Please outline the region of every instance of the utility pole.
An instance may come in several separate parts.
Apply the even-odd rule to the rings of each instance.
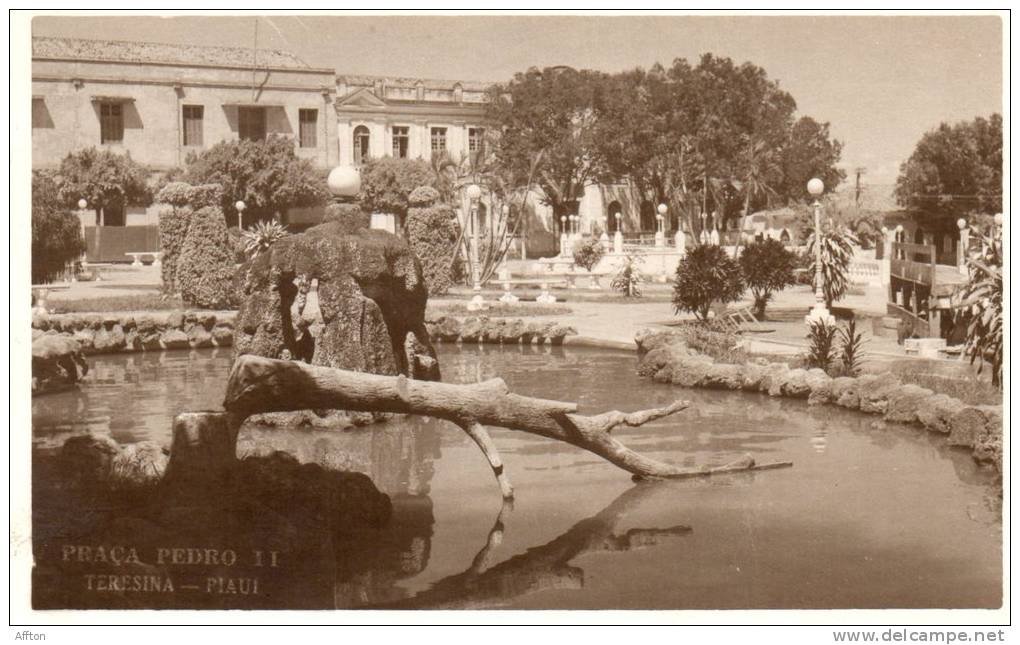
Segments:
[[[859,209],[861,205],[860,203],[863,190],[862,181],[862,177],[866,172],[866,167],[857,167],[854,172],[856,177],[855,184],[855,207]]]

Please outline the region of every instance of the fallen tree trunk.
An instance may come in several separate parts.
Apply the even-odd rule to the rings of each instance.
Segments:
[[[759,465],[748,455],[733,463],[715,467],[683,468],[634,452],[610,435],[611,431],[619,425],[638,426],[685,409],[689,403],[677,401],[665,407],[626,414],[616,411],[590,416],[577,414],[577,404],[522,396],[512,393],[500,378],[475,384],[459,385],[357,372],[242,354],[235,362],[230,375],[224,405],[235,429],[251,414],[302,409],[333,409],[425,415],[447,420],[464,429],[478,445],[488,460],[506,499],[513,495],[500,458],[484,426],[498,426],[530,433],[565,442],[587,450],[640,478],[679,478],[789,466],[789,462]]]

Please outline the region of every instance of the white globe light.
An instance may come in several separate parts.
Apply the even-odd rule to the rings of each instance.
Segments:
[[[87,201],[83,198],[79,200],[77,204],[79,209],[84,210],[87,206]]]
[[[902,224],[898,224],[900,225],[897,225],[896,230],[897,233],[902,233],[904,229],[903,225]]]
[[[668,208],[666,204],[662,203],[660,203],[657,208],[658,213],[662,216],[663,216],[668,212]]]
[[[360,191],[361,183],[360,173],[357,168],[350,166],[337,166],[330,171],[327,180],[327,186],[333,196],[338,197],[356,197]]]
[[[807,190],[812,196],[817,197],[821,195],[824,191],[824,183],[818,178],[812,178],[807,185]]]
[[[235,208],[239,211],[243,211],[246,207],[246,205],[244,201],[238,200],[235,204]]]
[[[481,188],[475,184],[470,184],[466,190],[466,194],[469,200],[474,201],[478,200],[481,196]]]
[[[959,229],[964,229],[967,225],[967,221],[963,218],[959,218],[956,223]]]
[[[1001,213],[997,213],[994,217],[994,221],[996,226],[1002,226],[1003,222],[1003,214]]]

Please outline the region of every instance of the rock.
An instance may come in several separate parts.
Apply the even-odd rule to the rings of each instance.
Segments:
[[[709,382],[713,370],[715,366],[710,358],[702,356],[688,356],[683,359],[670,361],[664,369],[669,375],[672,383],[686,387],[700,387]]]
[[[542,334],[546,326],[534,321],[527,324],[521,336],[521,342],[525,344],[531,344],[534,342],[542,343],[543,339]]]
[[[641,356],[665,344],[671,344],[675,342],[683,342],[682,337],[677,333],[670,331],[659,331],[645,328],[639,331],[635,334],[635,342],[637,346],[637,354]]]
[[[494,320],[487,320],[482,333],[482,342],[496,344],[501,343],[502,328],[506,326],[506,321],[503,319],[498,319]]]
[[[169,457],[159,445],[151,441],[145,441],[137,443],[126,445],[113,458],[111,466],[111,477],[120,483],[142,484],[159,482],[165,472]]]
[[[975,406],[965,406],[952,415],[949,422],[950,430],[948,443],[953,446],[973,447],[979,444],[984,438],[990,434],[988,426],[988,418],[983,410]]]
[[[447,342],[456,342],[460,337],[461,326],[458,320],[452,317],[443,316],[436,322],[435,329],[435,333],[440,341]]]
[[[37,338],[43,336],[46,332],[40,329],[33,328],[32,331],[32,335],[31,337],[33,341]]]
[[[858,409],[860,404],[860,399],[858,388],[857,379],[850,377],[836,377],[832,382],[830,386],[831,396],[831,400],[836,404],[842,407],[853,409]]]
[[[832,397],[832,388],[833,379],[821,369],[814,368],[807,371],[805,379],[809,391],[808,400],[809,405],[815,405],[829,403]]]
[[[93,345],[95,333],[91,328],[82,328],[74,333],[73,338],[78,344],[82,352],[86,354],[93,353]]]
[[[49,329],[51,325],[49,317],[47,314],[36,313],[32,317],[32,328],[39,329],[44,331]]]
[[[114,314],[105,314],[103,317],[103,327],[107,329],[112,329],[115,325],[119,325],[121,321],[119,316]]]
[[[546,329],[544,333],[544,339],[552,345],[562,345],[563,341],[566,336],[576,335],[577,333],[575,328],[554,323],[551,323]]]
[[[212,329],[212,339],[216,346],[227,347],[232,345],[234,332],[230,327],[219,325]]]
[[[86,326],[93,330],[100,330],[103,326],[104,317],[96,314],[90,314],[85,316],[85,322]]]
[[[1002,443],[1003,439],[1001,434],[987,434],[977,442],[973,448],[972,457],[979,463],[988,464],[994,467],[998,472],[1002,472],[1002,457],[1003,447]]]
[[[174,311],[167,315],[166,322],[166,327],[169,329],[179,329],[183,328],[185,319],[184,314],[179,311]]]
[[[928,401],[934,394],[932,390],[912,384],[907,384],[894,389],[889,393],[887,408],[885,414],[885,420],[892,422],[909,423],[914,423],[918,421],[918,413],[919,409],[926,406]]]
[[[782,393],[782,383],[786,378],[786,374],[790,368],[784,363],[771,363],[765,368],[766,372],[759,384],[760,390],[765,392],[772,396],[780,396]]]
[[[885,414],[888,406],[888,399],[890,394],[901,386],[900,379],[891,373],[886,372],[878,375],[865,375],[858,377],[857,390],[860,398],[859,409],[863,412],[881,414]]]
[[[480,343],[484,335],[484,319],[470,317],[462,321],[460,329],[460,340],[465,343]]]
[[[743,366],[741,382],[741,387],[744,391],[755,392],[759,391],[761,381],[764,377],[766,373],[766,367],[756,363],[750,363]]]
[[[521,319],[516,319],[506,323],[500,330],[500,334],[499,341],[504,344],[519,344],[522,336],[526,327],[525,323]]]
[[[283,239],[249,263],[240,286],[242,303],[235,319],[234,356],[247,353],[276,358],[286,350],[295,359],[309,360],[312,364],[380,374],[409,374],[410,368],[404,348],[408,333],[413,334],[422,354],[436,358],[425,327],[427,292],[420,264],[405,241],[381,230],[361,229],[349,233],[340,222],[329,222]],[[300,291],[295,282],[316,286],[319,315],[315,319],[322,329],[314,338],[303,325],[293,323],[291,309]],[[430,376],[439,378],[438,362],[430,366]],[[304,310],[299,307],[298,315],[304,319]]]
[[[66,440],[59,453],[60,466],[63,474],[69,477],[71,481],[87,486],[108,482],[112,476],[113,464],[120,451],[119,444],[107,435],[87,434],[72,437]]]
[[[83,356],[79,343],[69,336],[61,334],[44,334],[32,341],[32,394],[35,395],[64,390],[74,386],[88,371],[88,366]]]
[[[735,390],[741,389],[742,385],[742,366],[731,364],[721,363],[717,363],[708,371],[703,386],[709,388]]]
[[[146,350],[158,350],[162,349],[162,335],[158,330],[152,329],[154,330],[145,333],[139,332],[139,336],[142,348]]]
[[[120,323],[123,330],[126,333],[135,329],[137,325],[135,318],[131,316],[126,316],[122,318]]]
[[[125,333],[125,349],[129,351],[138,351],[142,349],[142,341],[136,329],[132,329]]]
[[[916,414],[917,421],[930,431],[948,434],[951,429],[951,420],[954,415],[965,407],[960,400],[941,393],[930,396],[923,404],[918,406]]]
[[[161,334],[161,345],[167,349],[186,349],[190,348],[190,340],[187,334],[178,329],[171,329]]]
[[[115,324],[109,328],[102,328],[95,333],[93,344],[96,353],[108,353],[120,351],[126,346],[126,340],[123,331],[120,326]]]
[[[156,330],[156,324],[152,317],[148,315],[143,315],[136,320],[138,334],[144,335]]]
[[[190,328],[190,329],[187,333],[189,340],[190,346],[194,348],[204,348],[213,346],[213,335],[200,324],[196,324]]]

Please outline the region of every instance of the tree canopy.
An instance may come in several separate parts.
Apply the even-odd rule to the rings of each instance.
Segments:
[[[693,232],[697,213],[717,211],[724,220],[770,204],[786,204],[804,199],[807,179],[817,175],[832,189],[845,175],[836,165],[843,145],[830,137],[829,125],[796,113],[796,102],[765,70],[751,63],[738,64],[728,58],[705,54],[694,65],[679,58],[668,68],[657,63],[648,70],[638,69],[612,74],[566,68],[530,69],[492,91],[488,116],[497,125],[496,160],[522,171],[542,152],[536,180],[557,215],[580,197],[585,184],[629,179],[644,198],[668,204],[672,213],[682,214]]]
[[[311,162],[295,155],[293,141],[287,138],[274,136],[262,141],[223,141],[197,155],[189,155],[181,180],[192,185],[219,184],[223,190],[220,207],[227,216],[235,213],[234,205],[239,200],[244,201],[248,212],[255,219],[263,219],[293,207],[315,206],[322,203],[329,197],[324,174],[315,168]]]
[[[78,201],[84,197],[89,207],[98,213],[110,207],[121,207],[129,205],[146,206],[151,203],[152,195],[148,182],[148,173],[145,167],[131,159],[130,155],[120,155],[108,150],[100,150],[93,147],[73,152],[63,159],[58,171],[57,183],[59,199],[66,208],[77,208]]]
[[[972,121],[953,124],[943,123],[922,136],[909,159],[901,165],[895,191],[897,202],[908,209],[938,217],[956,218],[962,215],[972,213],[994,214],[1002,211],[1002,116],[996,113],[987,118],[979,117]]]
[[[33,284],[47,283],[53,280],[66,268],[67,264],[77,259],[86,249],[81,233],[81,225],[79,219],[64,206],[59,197],[57,183],[49,173],[33,171],[32,178],[32,262],[31,271]]]
[[[362,207],[366,211],[392,214],[398,217],[401,224],[405,221],[409,207],[409,197],[416,188],[423,186],[433,186],[436,181],[436,174],[429,163],[420,159],[409,159],[389,157],[375,159],[369,159],[361,166],[361,192],[359,196]]]

